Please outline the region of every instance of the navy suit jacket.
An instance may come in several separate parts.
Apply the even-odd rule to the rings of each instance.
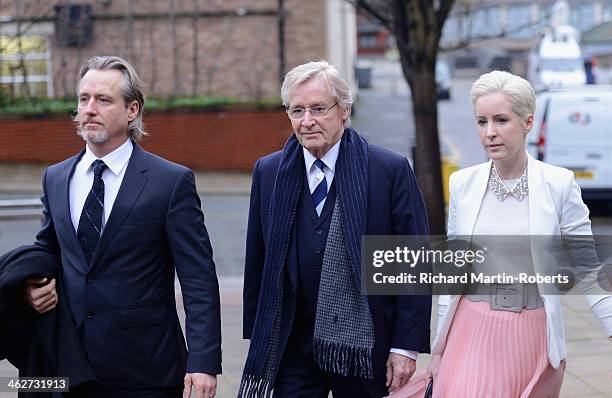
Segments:
[[[375,145],[369,145],[368,178],[368,198],[366,235],[428,235],[428,227],[425,207],[413,172],[406,158]],[[384,377],[385,365],[391,347],[427,353],[430,349],[430,330],[431,296],[368,296],[375,329],[375,344],[373,354],[375,378]],[[255,320],[267,242],[269,208],[277,170],[281,159],[282,150],[261,158],[257,161],[253,173],[246,250],[244,293],[243,336],[250,340]],[[290,304],[283,306],[281,333],[281,358],[294,318],[295,298],[293,294]],[[295,290],[297,266],[293,264],[295,256],[290,252],[288,256],[289,279]]]
[[[60,255],[65,292],[92,369],[101,385],[110,388],[152,389],[182,385],[185,372],[221,373],[221,338],[219,292],[212,252],[192,171],[146,152],[135,144],[120,188],[91,264],[88,266],[71,220],[69,202],[69,184],[74,168],[84,151],[46,170],[43,179],[44,223],[34,242]],[[175,269],[180,281],[186,315],[187,352],[176,309],[174,285]]]

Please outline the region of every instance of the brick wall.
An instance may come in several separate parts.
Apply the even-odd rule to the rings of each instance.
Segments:
[[[247,111],[172,113],[148,113],[145,117],[145,126],[150,135],[139,142],[145,149],[175,162],[183,164],[194,169],[212,171],[250,171],[257,158],[282,148],[291,131],[290,124],[285,113],[279,109],[269,111]],[[44,163],[48,164],[58,162],[79,151],[83,146],[83,140],[74,133],[74,127],[67,116],[40,119],[25,120],[21,119],[0,119],[0,162],[13,163]]]

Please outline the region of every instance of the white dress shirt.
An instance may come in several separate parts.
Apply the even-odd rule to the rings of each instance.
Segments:
[[[127,139],[125,143],[118,148],[101,159],[107,166],[102,175],[104,183],[104,202],[102,230],[107,222],[127,168],[128,163],[133,150],[133,145],[130,139]],[[98,159],[87,146],[84,154],[75,167],[75,169],[70,181],[69,190],[70,210],[71,218],[75,231],[77,231],[81,214],[87,197],[92,187],[94,175],[91,165],[94,161]]]
[[[325,175],[328,191],[331,186],[335,173],[335,166],[339,154],[340,142],[339,140],[336,144],[331,147],[327,153],[320,159],[326,166],[323,172],[313,164],[318,159],[305,148],[303,148],[303,151],[309,188],[311,195]],[[418,357],[418,352],[414,351],[394,348],[391,348],[390,352],[400,354],[408,357],[416,361]],[[320,215],[326,200],[325,198],[316,208],[317,213]]]
[[[313,163],[318,159],[305,148],[303,150],[307,177],[311,195],[325,176],[328,192],[329,192],[335,173],[335,166],[339,152],[340,140],[320,159],[325,165],[323,172]],[[327,199],[323,199],[316,208],[317,214],[320,215],[326,200]]]

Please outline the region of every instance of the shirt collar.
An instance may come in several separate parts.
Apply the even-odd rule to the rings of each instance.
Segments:
[[[332,146],[329,150],[321,159],[328,168],[335,174],[335,166],[337,159],[339,155],[339,149],[341,141],[340,139],[337,143]],[[311,170],[312,166],[317,159],[314,155],[312,155],[305,147],[303,149],[305,164],[307,172]]]
[[[121,145],[121,146],[105,156],[100,158],[117,177],[130,158],[133,150],[133,142],[128,138],[125,143]],[[90,168],[91,164],[98,158],[93,153],[87,145],[83,158],[83,162],[87,172]]]

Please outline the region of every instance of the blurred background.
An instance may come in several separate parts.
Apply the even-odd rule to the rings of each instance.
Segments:
[[[219,397],[235,397],[248,344],[241,340],[241,300],[250,171],[257,158],[281,148],[292,131],[279,99],[281,77],[295,65],[324,58],[336,66],[350,83],[355,94],[352,125],[371,142],[403,154],[413,163],[426,201],[433,232],[444,233],[447,177],[452,171],[487,160],[475,131],[468,89],[481,73],[500,68],[528,78],[538,90],[538,108],[528,147],[533,156],[573,170],[591,211],[594,234],[612,234],[612,57],[612,0],[533,1],[515,0],[438,0],[418,12],[412,7],[416,0],[404,0],[403,12],[423,34],[395,31],[399,16],[388,0],[161,0],[153,2],[142,0],[0,0],[0,253],[32,241],[41,220],[40,181],[44,168],[77,152],[84,144],[75,132],[70,116],[76,108],[75,78],[82,63],[93,55],[119,55],[134,65],[144,81],[147,97],[144,120],[149,135],[140,142],[145,149],[194,169],[219,276],[222,300],[224,373],[219,379]],[[610,397],[612,389],[612,346],[580,297],[564,297],[569,356],[562,397]],[[0,376],[16,375],[16,370],[6,361],[0,361]],[[425,23],[428,11],[435,15],[435,23]],[[428,355],[421,355],[418,367],[426,366]],[[0,392],[0,397],[17,395]]]

